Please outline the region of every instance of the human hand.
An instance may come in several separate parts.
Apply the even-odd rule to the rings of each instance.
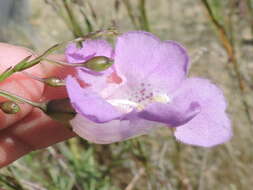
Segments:
[[[0,109],[0,168],[7,165],[24,155],[34,150],[46,147],[74,136],[75,134],[58,122],[53,120],[42,112],[42,111],[27,104],[20,104],[21,111],[16,114],[10,115],[3,113]],[[66,92],[64,87],[55,88],[46,86],[40,82],[33,79],[21,73],[17,73],[0,83],[0,89],[2,89],[13,93],[25,98],[35,101],[45,101],[50,99],[54,99],[66,97]],[[0,74],[7,69],[7,68],[16,64],[23,59],[34,53],[22,47],[13,46],[8,44],[0,43]],[[43,63],[32,68],[26,71],[30,73],[42,78],[52,76],[65,77],[68,73],[75,72],[70,68],[66,69],[66,68],[47,63]],[[64,55],[58,55],[56,56],[52,56],[51,59],[64,60]],[[1,97],[0,97],[0,102],[7,100]]]

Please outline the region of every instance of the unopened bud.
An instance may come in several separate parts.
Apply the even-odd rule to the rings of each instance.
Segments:
[[[25,71],[22,72],[22,73],[29,77],[33,79],[44,83],[49,86],[56,87],[66,86],[65,85],[65,84],[64,80],[63,80],[59,78],[55,77],[41,78],[29,73]]]
[[[44,78],[43,81],[44,83],[50,86],[54,87],[58,87],[65,86],[65,84],[64,80],[60,79],[56,77],[52,77],[48,78]]]
[[[45,60],[49,62],[50,62],[64,66],[80,67],[84,67],[97,72],[103,71],[109,68],[113,64],[113,60],[105,56],[96,56],[82,63],[69,63],[58,61],[47,59],[43,59]]]
[[[0,104],[0,108],[4,113],[9,114],[15,114],[19,112],[20,110],[20,108],[18,104],[12,101],[8,101],[4,102]]]
[[[91,70],[96,71],[98,72],[103,71],[107,69],[111,66],[112,66],[113,62],[110,58],[103,56],[97,56],[95,57],[94,57],[85,62],[84,67],[85,67]]]
[[[71,105],[70,100],[67,98],[63,99],[60,99],[52,100],[47,103],[47,108],[45,112],[45,113],[53,119],[54,119],[61,122],[65,123],[74,118],[76,114],[76,113],[72,106]]]

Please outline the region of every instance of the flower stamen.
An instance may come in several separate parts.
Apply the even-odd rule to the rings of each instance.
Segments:
[[[140,104],[133,101],[132,101],[125,99],[113,99],[111,100],[107,100],[107,102],[108,102],[114,106],[125,112],[129,112],[133,110],[135,108],[139,110],[145,109],[143,108],[145,107]]]
[[[152,97],[152,100],[156,102],[165,103],[169,103],[171,100],[169,96],[165,94],[156,94],[156,95]]]

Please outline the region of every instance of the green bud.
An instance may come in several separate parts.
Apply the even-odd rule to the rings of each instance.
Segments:
[[[71,105],[70,100],[67,98],[63,99],[59,99],[51,100],[47,103],[47,107],[45,113],[53,119],[59,121],[63,123],[68,123],[68,121],[74,118],[76,114],[76,113],[72,106]]]
[[[8,101],[4,102],[0,104],[0,108],[4,113],[9,114],[15,114],[19,112],[20,110],[20,108],[18,104],[12,101]]]
[[[84,67],[85,67],[91,70],[96,71],[98,72],[103,71],[107,69],[111,66],[112,66],[113,62],[110,58],[103,56],[97,56],[95,57],[94,57],[84,63]]]
[[[44,78],[43,81],[44,83],[50,86],[54,87],[58,87],[65,86],[64,80],[62,80],[56,77],[51,77],[49,78]]]

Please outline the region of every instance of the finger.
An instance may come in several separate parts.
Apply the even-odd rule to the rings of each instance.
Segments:
[[[20,121],[13,126],[1,131],[0,140],[0,167],[4,166],[14,161],[29,152],[36,149],[46,147],[61,141],[70,138],[76,135],[69,129],[68,129],[59,122],[54,121],[38,109],[34,109],[32,112],[21,121]],[[52,76],[56,76],[61,78],[65,78],[67,74],[72,74],[76,71],[71,67],[61,67],[44,63],[43,67],[43,71],[47,77]],[[56,88],[45,86],[45,89],[42,98],[45,101],[52,99],[65,98],[67,95],[65,87]],[[51,59],[59,60],[64,61],[64,56],[59,55],[51,57]]]
[[[26,76],[21,73],[17,73],[0,83],[0,89],[5,90],[11,92],[20,96],[34,101],[38,100],[41,96],[43,92],[44,88],[43,84],[30,78]],[[4,72],[8,68],[16,64],[23,59],[28,56],[33,54],[32,52],[24,48],[2,43],[0,43],[0,73]],[[32,107],[26,104],[21,104],[20,106],[22,111],[14,115],[9,115],[5,114],[0,110],[0,129],[6,128],[6,127],[11,125],[27,115],[32,109]],[[38,65],[26,71],[36,74],[36,76],[41,77],[43,76],[43,71],[40,65]],[[0,102],[7,100],[0,96]]]
[[[5,129],[1,131],[0,138],[0,168],[12,162],[33,150],[46,147],[69,138],[76,135],[68,128],[64,126],[58,122],[54,121],[39,110],[35,108],[31,113],[22,120],[13,126]]]
[[[31,151],[36,149],[45,147],[71,137],[75,135],[73,132],[66,128],[61,124],[57,122],[52,120],[38,109],[34,109],[32,112],[23,119],[12,126],[1,131],[0,140],[0,167],[8,164],[17,159],[23,155]],[[58,77],[65,78],[67,75],[75,72],[73,68],[69,67],[60,67],[56,65],[48,63],[43,63],[38,70],[42,73],[44,77],[56,76]],[[54,88],[46,86],[44,89],[44,93],[41,99],[45,100],[61,98],[66,97],[66,91],[64,87]],[[56,55],[54,56],[50,56],[50,59],[64,61],[64,55]]]

